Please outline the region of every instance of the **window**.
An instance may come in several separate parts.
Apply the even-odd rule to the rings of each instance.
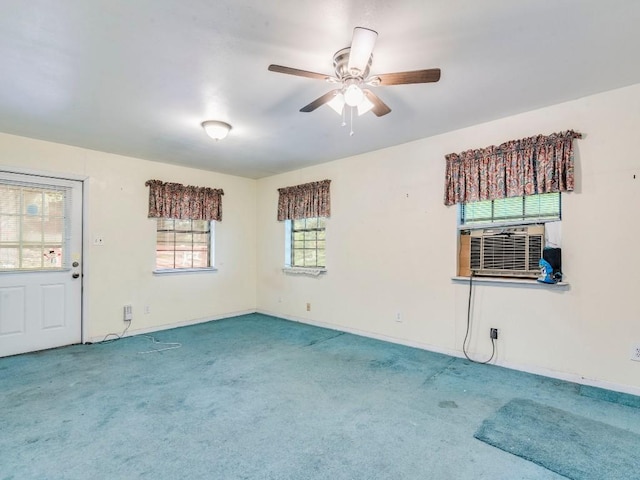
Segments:
[[[285,247],[284,272],[307,275],[319,275],[325,272],[326,220],[330,215],[330,186],[331,180],[325,180],[287,187],[279,188],[277,219],[285,223]]]
[[[460,225],[472,227],[490,224],[512,224],[539,223],[560,220],[561,216],[561,200],[560,193],[549,193],[475,202],[460,205]]]
[[[561,215],[560,192],[573,192],[575,184],[573,153],[573,140],[582,136],[579,132],[568,131],[507,141],[501,144],[446,155],[444,204],[448,206],[459,204],[458,274],[466,270],[467,274],[534,277],[540,265],[545,266],[539,259],[557,254],[558,261],[552,266],[554,279],[560,270],[560,223]],[[477,198],[489,198],[487,202],[468,202]],[[515,197],[523,192],[537,192],[533,195]],[[507,199],[499,198],[506,194]]]
[[[322,268],[326,266],[325,256],[326,236],[326,218],[322,217],[314,217],[305,219],[291,220],[286,222],[288,246],[285,261],[288,266],[295,267]]]
[[[460,226],[459,237],[458,276],[474,275],[500,277],[538,278],[540,274],[539,260],[543,257],[545,247],[549,245],[558,247],[560,240],[561,198],[560,193],[549,193],[460,204]]]
[[[157,221],[156,269],[163,270],[210,268],[213,266],[213,228],[214,222],[203,220],[179,220],[160,218]]]
[[[66,246],[69,229],[67,218],[70,202],[69,192],[63,187],[27,185],[4,183],[0,185],[0,270],[46,270],[63,268],[68,265]]]

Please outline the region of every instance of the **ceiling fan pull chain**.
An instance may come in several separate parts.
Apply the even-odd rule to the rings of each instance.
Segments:
[[[342,122],[341,126],[344,127],[346,126],[346,106],[343,106],[342,113]]]
[[[354,135],[353,126],[353,111],[355,107],[349,107],[350,113],[350,136],[352,136]]]

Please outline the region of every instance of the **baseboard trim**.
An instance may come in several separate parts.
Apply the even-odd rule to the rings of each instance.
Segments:
[[[415,341],[402,339],[373,332],[347,327],[340,325],[297,317],[293,316],[278,314],[259,309],[255,312],[258,313],[296,322],[343,332],[374,339],[430,351],[435,353],[439,353],[451,356],[462,357],[464,356],[455,350],[447,349],[433,345]]]
[[[320,327],[384,341],[460,358],[465,358],[461,351],[439,347],[429,344],[394,337],[386,335],[324,322],[266,311],[259,308],[255,313],[258,313],[296,322]],[[586,377],[574,374],[510,362],[496,362],[492,365],[574,383],[633,395],[640,396],[640,387],[610,382]]]
[[[223,314],[194,319],[187,320],[169,324],[138,329],[133,330],[129,329],[126,333],[124,337],[130,337],[138,335],[148,334],[160,331],[203,323],[250,314],[257,313],[253,308],[249,310],[231,312]],[[104,341],[105,336],[103,335],[91,337],[86,341],[93,343],[99,343]],[[113,340],[113,336],[106,340]]]

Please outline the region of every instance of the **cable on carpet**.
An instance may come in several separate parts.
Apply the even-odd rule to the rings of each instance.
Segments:
[[[176,342],[161,342],[156,339],[152,336],[148,335],[139,335],[142,337],[149,339],[153,345],[167,345],[163,348],[154,348],[150,350],[137,352],[139,354],[157,353],[169,350],[181,348],[183,344]]]
[[[136,335],[136,337],[143,337],[149,339],[153,345],[164,345],[164,348],[153,348],[149,350],[137,352],[139,354],[157,353],[169,350],[181,348],[183,344],[176,342],[161,342],[157,340],[157,339],[150,335]],[[110,333],[105,336],[102,341],[107,343],[122,339],[125,335],[131,325],[131,320],[128,320],[126,327],[121,334],[115,333]],[[108,340],[106,339],[112,336],[116,337]]]
[[[492,344],[492,353],[489,359],[485,361],[478,361],[471,358],[467,352],[466,347],[467,341],[470,337],[471,310],[472,294],[473,282],[472,282],[474,271],[473,273],[473,269],[470,274],[469,281],[469,295],[468,299],[467,320],[467,324],[465,336],[463,343],[463,352],[466,358],[470,361],[474,363],[481,364],[486,364],[490,363],[493,359],[495,355],[496,351],[495,339],[493,337],[491,338]]]

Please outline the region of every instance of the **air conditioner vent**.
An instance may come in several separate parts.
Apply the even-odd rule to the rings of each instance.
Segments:
[[[507,276],[531,278],[536,278],[539,274],[539,261],[542,256],[544,241],[544,226],[540,225],[533,226],[475,230],[470,232],[469,253],[469,267],[475,275],[494,276]]]

